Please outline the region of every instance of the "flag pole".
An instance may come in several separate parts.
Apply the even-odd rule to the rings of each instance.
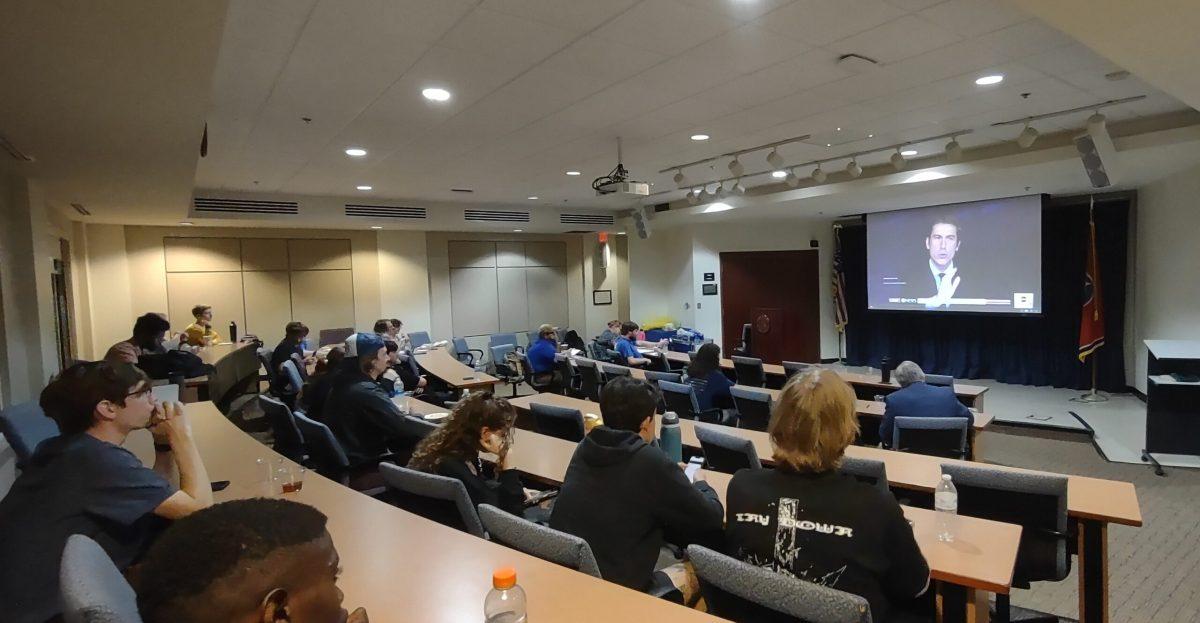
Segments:
[[[1090,391],[1077,398],[1071,400],[1076,402],[1093,403],[1106,402],[1110,398],[1098,391],[1097,384],[1097,364],[1094,352],[1091,357],[1091,377],[1092,381]]]
[[[1100,295],[1099,268],[1096,252],[1094,208],[1094,195],[1089,200],[1089,242],[1088,265],[1085,274],[1090,276],[1094,281],[1093,321],[1101,319],[1102,299]],[[1109,397],[1098,391],[1098,365],[1096,361],[1096,350],[1104,343],[1103,331],[1101,331],[1099,342],[1093,342],[1088,351],[1083,351],[1083,356],[1091,359],[1091,390],[1077,398],[1071,398],[1071,402],[1096,403],[1108,401]],[[1086,322],[1087,302],[1085,301],[1085,316],[1081,323],[1081,342],[1083,342],[1083,328],[1082,323]]]

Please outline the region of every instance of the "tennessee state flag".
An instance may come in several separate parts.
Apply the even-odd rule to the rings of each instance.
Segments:
[[[1090,237],[1083,287],[1083,300],[1079,341],[1078,359],[1082,362],[1105,342],[1102,295],[1096,244],[1096,232],[1094,220],[1094,208],[1090,208],[1089,215]]]

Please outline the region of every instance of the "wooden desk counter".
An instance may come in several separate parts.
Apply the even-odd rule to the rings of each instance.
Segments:
[[[414,355],[419,366],[428,373],[440,379],[454,389],[464,389],[491,388],[501,380],[482,372],[478,372],[454,358],[445,348],[434,348],[425,353]]]
[[[490,588],[493,568],[513,565],[529,599],[529,615],[535,621],[577,621],[601,623],[648,620],[688,623],[720,620],[524,554],[424,519],[354,491],[309,471],[302,490],[283,497],[315,506],[329,517],[328,527],[341,558],[344,572],[339,582],[349,609],[364,605],[373,621],[481,621],[484,596]],[[254,459],[261,457],[273,462],[279,456],[238,429],[209,403],[195,403],[185,407],[211,479],[232,481],[230,487],[215,495],[218,501],[263,495],[263,488]],[[153,464],[151,436],[140,432],[132,436],[128,445],[146,464]]]

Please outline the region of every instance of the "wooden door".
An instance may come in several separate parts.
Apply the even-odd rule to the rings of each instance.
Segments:
[[[817,249],[793,251],[721,252],[722,356],[727,356],[740,344],[743,324],[751,323],[751,354],[769,363],[778,363],[783,360],[814,362],[820,361],[819,260]]]

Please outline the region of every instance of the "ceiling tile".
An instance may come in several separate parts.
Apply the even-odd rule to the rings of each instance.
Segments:
[[[778,63],[747,75],[736,77],[726,82],[714,84],[697,96],[703,99],[721,103],[737,108],[744,108],[758,105],[852,75],[839,67],[834,54],[818,48],[807,52],[793,59]]]
[[[439,46],[498,56],[518,64],[527,64],[542,60],[566,46],[578,37],[574,33],[549,25],[492,11],[477,9],[461,20],[437,42]]]
[[[319,32],[324,46],[330,49],[359,44],[364,40],[384,35],[392,41],[414,41],[434,43],[474,7],[474,0],[357,0],[351,7],[338,0],[321,0],[309,20],[305,36],[312,30]]]
[[[483,0],[481,8],[538,21],[580,33],[589,32],[633,6],[639,0],[590,0],[583,2],[566,2],[562,0]]]
[[[976,45],[992,49],[1012,60],[1074,43],[1073,39],[1041,21],[1036,19],[1032,19],[974,38]]]
[[[944,28],[913,16],[906,16],[873,29],[833,43],[828,47],[839,53],[855,53],[872,58],[882,63],[891,63],[954,43],[961,38]]]
[[[737,20],[706,11],[698,11],[677,0],[644,0],[636,6],[595,31],[595,35],[610,42],[628,45],[635,48],[668,55],[676,55],[738,26]]]
[[[904,12],[881,0],[797,0],[758,19],[755,23],[769,30],[815,46],[822,46],[852,35],[865,31],[903,16]]]
[[[772,33],[754,25],[744,25],[684,53],[679,57],[700,64],[718,75],[723,75],[731,78],[756,71],[787,59],[795,58],[810,47],[806,44]]]
[[[721,14],[744,22],[751,21],[781,6],[789,3],[794,0],[680,0],[689,6]]]
[[[1028,15],[1009,2],[998,2],[994,0],[950,0],[919,12],[918,16],[962,36],[974,36],[994,31],[1030,19]]]
[[[1097,54],[1082,44],[1070,44],[1020,58],[1022,62],[1037,67],[1045,73],[1061,77],[1073,72],[1088,69],[1096,70],[1100,73],[1107,73],[1121,69],[1107,59]]]
[[[890,4],[906,11],[914,12],[922,10],[945,1],[946,0],[887,0]]]
[[[576,74],[588,77],[601,86],[608,85],[635,75],[668,59],[666,55],[659,54],[623,45],[618,45],[594,35],[589,35],[576,41],[544,62],[543,67],[551,71]]]

